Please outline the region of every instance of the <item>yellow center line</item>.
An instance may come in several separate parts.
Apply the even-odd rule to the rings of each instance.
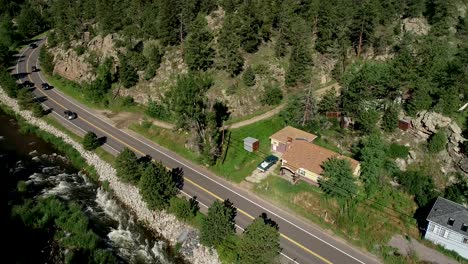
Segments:
[[[82,120],[91,126],[105,134],[109,135],[110,137],[119,142],[133,151],[145,157],[147,154],[135,148],[118,138],[114,136],[109,132],[107,132],[93,124],[84,118],[79,116],[77,117]],[[334,264],[328,260],[317,253],[309,249],[303,245],[282,233],[280,231],[280,236],[284,238],[305,251],[310,254],[328,264]],[[190,183],[211,196],[221,201],[225,200],[217,195],[191,180],[184,176],[184,180]],[[251,219],[255,219],[256,218],[243,210],[237,208],[237,211]],[[65,106],[58,102],[54,98],[48,97],[52,101],[64,109],[68,109]],[[48,95],[42,90],[38,89],[39,92],[46,96]],[[29,57],[26,63],[27,70],[29,68]],[[33,83],[34,83],[29,74],[28,79]]]

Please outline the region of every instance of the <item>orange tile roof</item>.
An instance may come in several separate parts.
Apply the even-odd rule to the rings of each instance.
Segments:
[[[335,157],[339,158],[343,158],[349,161],[353,172],[355,171],[359,164],[359,162],[355,160],[319,146],[314,144],[303,141],[294,141],[289,144],[285,152],[282,157],[282,160],[286,162],[284,166],[288,167],[288,165],[295,171],[300,168],[302,168],[314,173],[321,175],[323,172],[322,164],[330,158]]]
[[[287,126],[277,132],[270,137],[270,139],[274,139],[284,143],[286,143],[288,138],[289,137],[293,139],[304,139],[310,142],[314,140],[314,139],[318,137],[315,135],[301,130],[290,126]]]

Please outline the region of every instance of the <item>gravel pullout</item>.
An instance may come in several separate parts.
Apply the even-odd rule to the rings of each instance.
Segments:
[[[81,144],[73,140],[69,136],[42,120],[33,116],[30,110],[20,110],[17,101],[11,98],[5,93],[3,89],[0,89],[0,101],[12,109],[29,123],[37,127],[62,139],[67,143],[74,147],[82,156],[88,164],[94,166],[101,182],[107,180],[116,197],[124,204],[133,211],[140,221],[144,222],[149,228],[166,238],[174,246],[178,241],[178,237],[186,237],[179,252],[189,261],[196,264],[216,264],[221,263],[215,250],[204,246],[199,243],[199,236],[198,231],[186,224],[178,220],[175,216],[163,211],[153,211],[148,209],[140,194],[137,187],[124,183],[120,182],[116,175],[116,171],[111,165],[104,161],[93,152],[84,150]]]

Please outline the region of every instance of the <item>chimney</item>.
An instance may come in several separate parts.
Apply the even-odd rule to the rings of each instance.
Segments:
[[[293,139],[291,138],[293,137],[287,137],[287,143],[291,143]]]

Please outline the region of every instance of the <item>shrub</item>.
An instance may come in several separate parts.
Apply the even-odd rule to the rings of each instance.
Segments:
[[[17,188],[18,192],[25,192],[27,189],[27,185],[25,181],[21,180],[17,183]]]
[[[42,67],[42,71],[43,71],[48,74],[52,74],[54,69],[54,63],[53,61],[54,57],[48,52],[46,48],[44,48],[44,47],[40,49],[39,58]]]
[[[7,94],[9,96],[13,98],[16,98],[18,93],[18,84],[17,84],[15,79],[11,76],[7,69],[1,68],[0,69],[0,85],[4,90]]]
[[[194,218],[196,215],[199,209],[198,203],[197,201],[193,199],[187,200],[183,198],[176,197],[172,197],[170,201],[169,209],[169,213],[170,212],[174,214],[180,219],[184,221],[188,221]]]
[[[85,47],[84,47],[81,45],[78,46],[74,48],[76,49],[74,49],[78,56],[82,55],[86,51]]]
[[[398,180],[406,192],[415,196],[414,198],[419,207],[425,206],[425,205],[438,195],[435,190],[435,185],[433,180],[430,176],[426,175],[419,171],[408,171],[398,174]]]
[[[445,147],[447,143],[447,137],[444,131],[439,131],[431,136],[428,141],[428,145],[427,145],[429,152],[433,153],[437,153],[445,149]]]
[[[252,68],[248,66],[244,73],[242,77],[243,79],[244,84],[249,87],[254,86],[256,82],[255,78],[255,74]]]
[[[96,134],[95,133],[90,131],[84,137],[82,142],[84,149],[88,150],[89,151],[93,150],[100,146],[100,142]]]
[[[396,107],[396,106],[391,105],[393,106],[389,106],[385,111],[383,115],[382,122],[381,126],[385,131],[390,132],[395,130],[398,124],[398,110]]]
[[[392,143],[389,147],[387,151],[387,156],[393,159],[400,158],[405,158],[408,156],[409,152],[409,148],[405,146],[394,143]]]
[[[265,86],[265,90],[263,95],[261,99],[261,103],[264,105],[275,105],[280,104],[283,98],[283,95],[281,90],[277,84],[273,84],[275,85],[269,85]]]
[[[38,102],[33,102],[31,106],[31,110],[34,116],[39,118],[43,116],[44,116],[45,113],[43,108],[41,104]]]
[[[151,117],[162,120],[167,120],[169,116],[169,114],[166,108],[161,104],[157,102],[153,101],[149,101],[146,111],[146,114]]]

